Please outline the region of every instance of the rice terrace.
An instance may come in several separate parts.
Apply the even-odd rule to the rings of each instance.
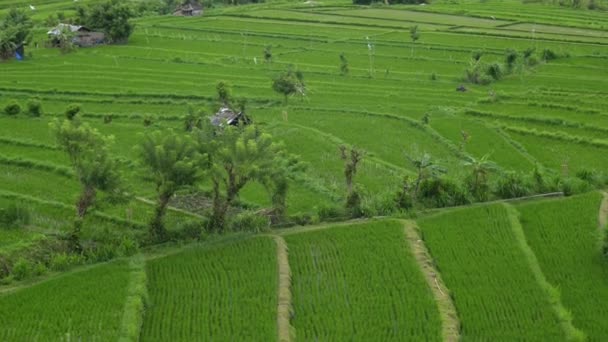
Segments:
[[[608,341],[608,0],[231,0],[0,0],[0,341]]]

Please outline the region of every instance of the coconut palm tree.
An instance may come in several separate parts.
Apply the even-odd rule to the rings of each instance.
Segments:
[[[486,201],[489,193],[488,178],[491,173],[499,170],[498,166],[494,161],[489,160],[490,154],[486,154],[480,158],[476,158],[468,155],[466,160],[463,163],[464,166],[470,169],[470,174],[468,182],[469,184],[469,189],[474,196],[480,201]]]
[[[142,165],[151,173],[149,178],[156,184],[157,202],[153,217],[150,223],[149,231],[151,240],[157,242],[165,241],[167,234],[163,221],[169,201],[176,191],[181,188],[193,185],[200,177],[198,165],[198,154],[194,144],[189,137],[178,135],[171,131],[165,132],[158,131],[144,137],[143,141],[136,148]]]

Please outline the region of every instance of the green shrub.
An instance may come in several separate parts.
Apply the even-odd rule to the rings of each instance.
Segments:
[[[484,51],[480,50],[476,50],[472,52],[472,59],[476,61],[479,61],[483,55],[484,53]]]
[[[168,232],[170,233],[169,239],[176,241],[185,240],[200,240],[202,235],[206,230],[209,221],[199,219],[200,220],[190,220],[183,222],[179,224],[176,230]]]
[[[549,49],[544,49],[542,52],[542,60],[547,61],[554,60],[558,58],[558,55],[553,51]]]
[[[292,222],[297,225],[301,225],[301,226],[314,224],[317,221],[313,215],[306,213],[297,213],[293,215],[291,215],[288,219],[288,221]]]
[[[270,227],[270,221],[268,217],[259,215],[249,211],[245,211],[237,215],[230,220],[228,226],[229,230],[237,232],[237,231],[250,232],[258,233],[268,231]]]
[[[65,115],[68,120],[73,120],[76,116],[78,114],[81,112],[81,106],[78,104],[71,104],[66,108]]]
[[[420,184],[418,195],[418,201],[428,208],[435,208],[448,207],[468,204],[471,202],[469,199],[466,191],[461,184],[449,178],[442,177],[440,178],[427,179]]]
[[[118,248],[119,254],[122,256],[128,257],[133,255],[137,253],[139,250],[139,246],[136,240],[133,239],[125,235],[122,239]]]
[[[29,224],[31,219],[29,210],[26,208],[13,203],[6,208],[0,208],[0,224],[10,227],[14,227],[21,226]]]
[[[31,276],[33,269],[31,262],[26,259],[22,258],[19,258],[15,264],[13,265],[12,272],[11,272],[14,277],[15,280],[22,280]]]
[[[504,199],[523,197],[531,194],[532,187],[522,174],[514,172],[508,172],[501,176],[498,180],[494,192],[497,197]]]
[[[505,52],[505,63],[507,67],[508,70],[511,71],[515,65],[516,62],[518,58],[518,52],[512,49],[507,49]]]
[[[44,263],[38,262],[33,267],[32,271],[34,276],[40,276],[46,273],[48,270]]]
[[[491,63],[486,70],[486,74],[491,77],[495,80],[499,80],[502,78],[503,74],[501,66],[499,63]]]
[[[562,180],[560,189],[564,194],[565,196],[569,196],[586,192],[593,190],[595,188],[591,184],[584,180],[577,178],[567,178]]]
[[[80,257],[74,255],[70,255],[66,253],[59,253],[52,256],[50,261],[49,268],[54,271],[64,271],[68,269],[72,266],[80,263],[81,259]]]
[[[27,111],[30,116],[35,117],[39,117],[43,115],[42,105],[40,101],[33,99],[27,102]]]
[[[148,127],[152,125],[153,121],[153,117],[150,115],[146,115],[143,120],[143,123],[145,127]]]
[[[15,100],[11,100],[4,108],[4,113],[11,116],[18,115],[21,111],[21,107],[19,103]]]
[[[337,219],[342,218],[346,215],[345,214],[343,209],[337,206],[333,205],[322,205],[317,208],[317,214],[319,218],[320,221],[334,220]]]
[[[538,65],[539,63],[538,59],[534,56],[532,56],[526,59],[526,64],[530,67],[532,67]]]
[[[397,204],[393,196],[385,194],[379,194],[375,196],[365,196],[362,202],[361,209],[363,217],[386,216],[391,215],[397,211]]]
[[[107,114],[103,116],[103,121],[106,125],[107,124],[111,123],[113,119],[113,115],[111,114]]]

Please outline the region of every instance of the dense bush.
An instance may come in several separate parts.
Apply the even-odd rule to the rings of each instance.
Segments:
[[[547,61],[554,60],[558,58],[558,54],[553,51],[549,49],[544,49],[542,52],[542,60]]]
[[[339,219],[339,218],[343,218],[345,215],[343,208],[333,205],[320,205],[317,209],[317,214],[319,218],[320,221],[325,221]]]
[[[78,113],[80,113],[81,109],[81,106],[78,104],[71,104],[66,108],[65,115],[68,120],[73,120]]]
[[[72,266],[82,264],[83,258],[77,255],[73,255],[65,253],[60,253],[52,256],[50,261],[49,268],[54,271],[64,271]]]
[[[235,232],[251,232],[258,233],[268,231],[270,226],[270,221],[268,217],[256,214],[255,212],[245,211],[235,216],[229,220],[228,225],[229,230]]]
[[[15,100],[11,100],[4,108],[4,112],[5,114],[13,116],[19,114],[21,111],[21,107],[19,103]]]
[[[29,277],[33,272],[33,266],[30,261],[27,260],[23,258],[20,258],[13,266],[12,272],[11,272],[15,280],[22,280]]]
[[[428,179],[422,182],[418,194],[418,199],[425,207],[434,208],[446,207],[462,205],[472,203],[468,197],[467,192],[459,182],[445,177],[437,178]]]
[[[303,226],[306,225],[310,225],[316,223],[319,219],[308,213],[296,213],[296,214],[289,216],[287,221],[291,222],[294,224]]]
[[[43,115],[42,105],[40,101],[33,99],[28,101],[27,106],[27,111],[29,115],[35,117],[39,117]]]
[[[11,204],[6,208],[0,208],[0,225],[7,227],[12,227],[26,225],[30,223],[30,214],[28,209],[24,207],[15,204]]]
[[[205,233],[208,222],[205,220],[197,219],[199,220],[188,220],[179,224],[175,230],[169,230],[169,239],[176,241],[198,240]]]
[[[531,185],[524,175],[520,173],[514,172],[507,172],[501,177],[499,179],[494,190],[496,196],[503,199],[523,197],[531,194]]]
[[[370,197],[366,196],[363,200],[361,206],[362,215],[366,217],[383,216],[388,216],[393,214],[398,210],[397,206],[397,202],[392,194],[378,194],[380,195]]]
[[[488,66],[486,72],[487,74],[495,80],[499,80],[502,78],[503,74],[501,66],[499,63],[493,63],[489,65]]]

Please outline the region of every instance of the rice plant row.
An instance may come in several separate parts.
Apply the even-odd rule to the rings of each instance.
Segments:
[[[260,237],[226,245],[207,248],[195,248],[173,255],[153,260],[147,263],[149,303],[145,316],[141,337],[141,341],[271,341],[277,338],[277,286],[278,280],[275,242],[267,237]]]
[[[419,220],[424,240],[446,285],[450,289],[461,323],[461,335],[463,340],[508,341],[539,341],[544,340],[559,341],[565,339],[565,334],[560,327],[557,315],[552,309],[549,296],[536,280],[534,275],[510,225],[507,210],[501,205],[490,205],[453,211]]]
[[[118,341],[129,281],[129,266],[127,261],[122,260],[113,263],[96,266],[86,270],[73,273],[13,292],[0,294],[0,341]]]
[[[391,341],[418,340],[441,341],[441,324],[437,305],[407,244],[402,224],[393,220],[340,227],[286,236],[289,252],[289,261],[292,273],[293,316],[292,323],[296,330],[296,339],[306,341]]]
[[[595,192],[565,199],[525,204],[518,206],[521,221],[528,243],[534,251],[548,281],[554,286],[560,289],[561,299],[565,307],[572,313],[574,326],[586,332],[589,341],[604,341],[608,335],[608,323],[605,318],[608,314],[608,309],[605,304],[608,300],[608,266],[601,252],[600,243],[600,231],[598,227],[598,213],[601,197],[600,193]]]

